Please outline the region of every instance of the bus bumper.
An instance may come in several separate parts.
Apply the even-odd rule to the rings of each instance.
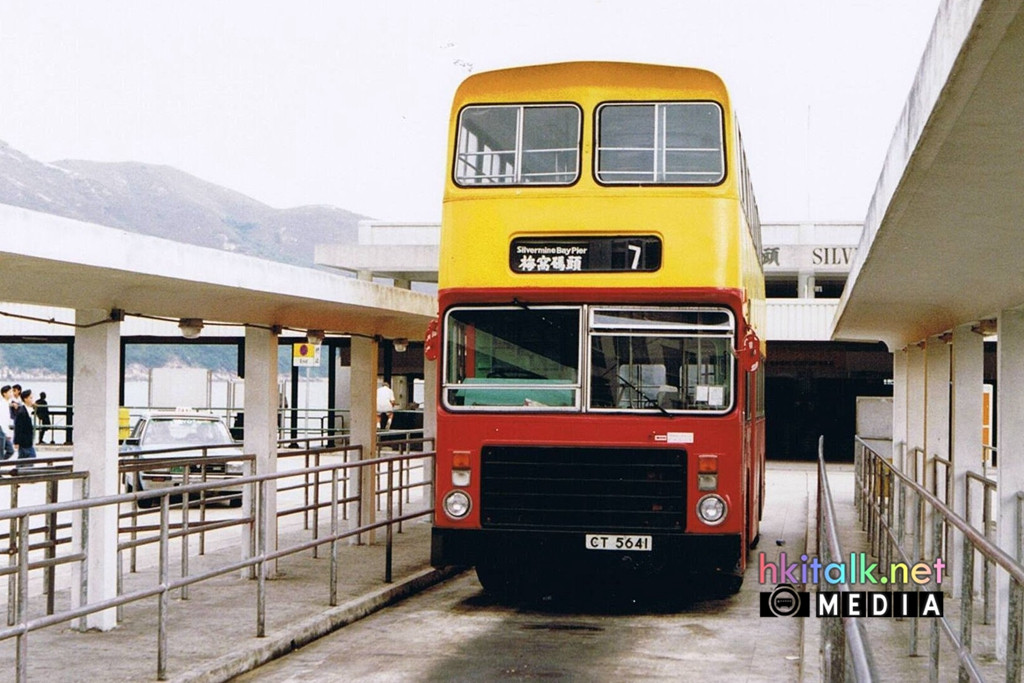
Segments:
[[[741,536],[737,534],[650,534],[652,547],[650,551],[588,549],[585,541],[587,533],[568,531],[536,531],[457,529],[434,527],[432,531],[431,564],[436,567],[453,565],[474,566],[484,563],[511,566],[530,564],[602,568],[628,564],[638,569],[669,570],[687,573],[725,572],[734,573],[739,569],[744,551]]]

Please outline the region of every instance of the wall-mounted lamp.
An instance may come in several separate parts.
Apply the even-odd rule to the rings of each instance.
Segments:
[[[181,318],[178,325],[180,331],[183,337],[187,339],[194,339],[200,336],[200,334],[204,326],[202,319],[196,318]]]
[[[308,343],[315,346],[321,345],[325,337],[325,332],[322,330],[311,329],[307,331],[306,339]]]
[[[407,338],[397,338],[393,340],[394,350],[399,353],[404,352],[407,350],[409,342]]]

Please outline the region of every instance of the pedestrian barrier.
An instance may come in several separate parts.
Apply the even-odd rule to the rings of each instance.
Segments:
[[[185,480],[176,487],[91,498],[86,475],[69,471],[65,462],[62,470],[10,478],[17,489],[30,483],[75,482],[74,500],[59,501],[49,495],[43,504],[0,510],[0,529],[7,527],[7,534],[0,537],[12,562],[0,570],[0,577],[11,576],[8,625],[0,630],[0,640],[16,639],[16,680],[27,680],[29,632],[69,621],[84,629],[87,616],[141,600],[157,598],[157,679],[167,679],[168,634],[167,617],[171,592],[177,591],[187,600],[189,587],[225,574],[245,572],[252,578],[257,607],[255,636],[266,636],[267,595],[266,582],[276,561],[294,553],[326,551],[330,561],[327,579],[328,604],[338,605],[338,542],[363,537],[379,529],[386,530],[384,580],[391,582],[393,533],[404,522],[432,514],[432,484],[428,477],[412,475],[435,457],[431,439],[417,439],[392,442],[398,453],[364,460],[364,449],[358,445],[325,446],[278,453],[281,459],[306,458],[299,467],[283,471],[232,478],[232,485],[243,486],[243,504],[236,517],[192,520],[193,514],[204,515],[205,505],[216,501],[214,493],[224,482],[203,481],[202,463],[213,464],[223,459],[252,461],[252,456],[207,456],[203,458],[172,458],[168,461],[184,468]],[[86,575],[89,547],[87,532],[89,516],[106,507],[118,509],[122,537],[119,554],[152,543],[158,547],[156,583],[126,589],[122,580],[116,597],[99,601],[89,600]],[[29,585],[31,574],[62,565],[78,565],[78,601],[65,609],[54,609],[51,600],[44,614],[30,614]],[[191,537],[236,525],[245,541],[243,557],[193,571]],[[282,518],[302,515],[312,537],[283,547],[269,548],[270,524],[279,524]],[[279,510],[275,520],[268,515],[270,497],[300,488],[308,490],[304,504]],[[385,518],[359,525],[364,505],[377,505],[383,500]],[[359,492],[361,469],[369,467],[376,491]],[[181,566],[177,573],[171,567],[171,541],[181,541]],[[137,467],[153,468],[155,461],[121,463],[126,473]],[[139,502],[158,501],[159,507],[140,511]],[[84,531],[76,536],[63,535],[73,524]],[[420,492],[419,506],[406,506]],[[47,540],[32,544],[32,535],[40,535]],[[322,525],[320,517],[325,511],[329,519]],[[48,596],[54,595],[54,587],[47,584]],[[191,464],[201,467],[194,473]]]
[[[826,617],[822,627],[823,679],[830,682],[837,681],[853,680],[859,683],[878,680],[871,648],[861,619],[856,617]],[[835,510],[824,457],[824,437],[820,437],[818,449],[817,482],[817,554],[824,566],[832,562],[844,562],[846,557],[840,545]],[[828,591],[851,591],[846,582],[833,585],[826,581],[824,571],[819,575],[818,594]]]
[[[1004,574],[1010,586],[1005,647],[1005,677],[1007,681],[1020,681],[1022,672],[1022,627],[1024,623],[1024,566],[1020,562],[1020,546],[1016,560],[986,537],[990,528],[989,492],[996,483],[979,475],[968,473],[964,491],[967,514],[971,509],[972,482],[982,485],[985,500],[984,531],[977,529],[969,519],[956,514],[948,505],[954,493],[948,474],[943,486],[934,475],[929,488],[919,480],[928,464],[921,449],[900,448],[898,462],[890,462],[858,436],[855,449],[856,501],[861,521],[870,538],[872,552],[886,565],[895,559],[910,564],[933,561],[952,552],[958,553],[956,566],[959,570],[959,602],[946,595],[946,615],[930,619],[929,663],[931,680],[939,680],[941,645],[944,638],[956,660],[959,680],[985,680],[975,645],[974,630],[978,622],[991,623],[991,572]],[[975,613],[976,559],[979,554],[984,568],[984,604],[980,621]],[[909,620],[909,656],[917,656],[919,619]],[[946,459],[932,458],[932,467],[950,467]],[[986,665],[995,662],[994,653],[982,652]],[[927,590],[943,590],[932,578]],[[958,611],[959,624],[955,625],[949,615]],[[961,541],[959,549],[951,539],[954,532]],[[1018,513],[1018,539],[1022,532]],[[1018,494],[1018,512],[1022,500]],[[917,591],[927,587],[915,585]]]

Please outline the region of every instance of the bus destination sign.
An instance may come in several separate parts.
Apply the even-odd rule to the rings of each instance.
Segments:
[[[594,236],[590,237],[544,237],[514,238],[511,243],[509,257],[510,268],[514,273],[530,274],[614,272],[632,271],[643,272],[657,271],[661,266],[662,246],[660,238],[652,236],[608,237]]]

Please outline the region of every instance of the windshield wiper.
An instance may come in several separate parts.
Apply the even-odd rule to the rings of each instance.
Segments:
[[[618,379],[632,389],[647,402],[651,406],[655,407],[664,415],[671,418],[672,414],[668,412],[665,408],[658,403],[656,399],[653,399],[644,392],[637,386],[627,379],[617,374]]]

